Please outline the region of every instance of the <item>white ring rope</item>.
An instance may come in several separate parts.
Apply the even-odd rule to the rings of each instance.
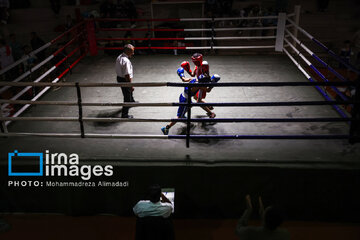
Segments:
[[[185,37],[184,40],[234,40],[251,39],[274,39],[277,37],[275,36],[252,36],[254,37],[249,36],[246,36],[242,37],[208,37]]]
[[[302,67],[299,62],[297,62],[289,52],[284,48],[283,50],[291,60],[297,67],[305,76],[308,79],[312,78],[311,77]]]
[[[288,17],[293,17],[297,14],[293,13],[291,13],[286,16]]]
[[[265,19],[276,19],[279,17],[275,15],[272,16],[267,16],[249,17],[237,17],[219,18],[180,18],[180,21],[221,21],[238,20],[248,20]]]
[[[28,60],[30,55],[34,55],[38,53],[48,47],[51,46],[51,42],[49,42],[47,43],[41,47],[33,51],[27,55],[13,63],[13,64],[10,65],[0,71],[0,75],[1,75],[14,67],[23,62],[27,60],[27,58]]]
[[[14,82],[18,82],[20,81],[29,75],[33,72],[35,71],[48,62],[55,56],[51,55],[49,57],[45,59],[41,62],[26,72],[24,73],[14,80],[12,81]],[[4,92],[5,91],[10,88],[10,86],[6,86],[0,89],[0,94]]]
[[[82,102],[81,105],[84,106],[119,106],[140,107],[166,107],[173,106],[173,103],[135,103],[131,102],[113,103],[109,102],[103,103],[98,103]],[[69,101],[36,101],[36,102],[29,100],[12,100],[0,99],[0,104],[5,103],[14,104],[18,104],[45,105],[55,105],[72,106],[76,106],[80,103],[73,101],[75,102]]]
[[[80,120],[87,122],[169,122],[173,119],[167,118],[169,119],[161,118],[146,119],[142,118],[131,118],[133,119],[125,118],[93,118],[85,117]],[[1,116],[0,121],[15,121],[13,120],[20,121],[53,121],[78,122],[80,118],[76,117],[2,117]]]
[[[123,134],[86,134],[85,132],[84,137],[87,138],[107,138],[128,139],[168,139],[168,135],[145,135]],[[0,137],[31,137],[35,136],[40,137],[51,137],[76,138],[80,138],[83,136],[79,133],[0,133]]]
[[[300,52],[297,48],[296,50],[296,47],[291,44],[287,39],[284,39],[287,44],[292,48],[297,55],[299,55],[308,66],[312,65],[312,63],[301,53]]]
[[[275,26],[273,27],[251,27],[233,28],[213,28],[215,29],[210,28],[192,29],[182,29],[185,31],[193,31],[197,32],[206,31],[232,31],[249,30],[256,30],[273,29],[277,29],[277,27]]]
[[[209,47],[211,46],[197,47],[186,47],[186,49],[193,50],[201,50],[218,49],[254,49],[271,48],[275,48],[275,45],[272,45],[268,46],[217,46]]]
[[[167,86],[167,82],[160,82],[138,83],[92,83],[80,82],[79,85],[81,87],[133,87],[131,86],[138,87],[158,87]],[[45,87],[74,87],[76,86],[76,82],[65,82],[59,83],[52,81],[54,82],[20,82],[16,83],[12,82],[0,82],[0,86],[11,86],[20,87],[24,86]]]
[[[32,86],[28,86],[26,87],[21,91],[17,94],[10,99],[12,100],[16,100],[24,94],[30,89],[32,88]],[[34,81],[34,83],[40,82],[41,80],[55,69],[57,68],[54,66],[51,68],[46,72]],[[0,108],[2,109],[6,108],[9,104],[5,104]]]
[[[312,56],[314,53],[308,48],[298,39],[289,31],[286,29],[285,28],[285,32],[298,44],[307,52]]]

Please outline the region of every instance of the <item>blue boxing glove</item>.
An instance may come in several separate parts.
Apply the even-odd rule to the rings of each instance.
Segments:
[[[181,79],[184,78],[185,78],[184,72],[184,68],[181,67],[177,69],[177,73],[178,75]]]
[[[200,76],[199,74],[198,81],[199,83],[203,83],[210,82],[210,78],[202,74]]]
[[[211,82],[213,83],[217,83],[220,79],[220,76],[218,74],[214,74],[211,78]],[[209,87],[208,90],[209,93],[213,87]]]
[[[214,74],[211,78],[211,82],[214,83],[216,83],[220,80],[220,76],[218,74]]]

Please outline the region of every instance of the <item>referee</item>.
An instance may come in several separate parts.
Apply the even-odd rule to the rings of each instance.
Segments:
[[[130,44],[128,44],[124,46],[124,52],[118,56],[116,60],[116,64],[117,82],[121,83],[122,82],[132,82],[133,74],[133,68],[131,63],[129,59],[130,58],[134,55],[134,46]],[[133,95],[134,87],[121,87],[124,98],[124,102],[135,102]],[[130,107],[125,107],[125,105],[122,109],[122,118],[133,118],[133,116],[128,114],[129,110]]]

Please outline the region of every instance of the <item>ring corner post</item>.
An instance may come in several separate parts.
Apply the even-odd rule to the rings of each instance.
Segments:
[[[278,18],[278,20],[276,34],[275,51],[280,52],[284,51],[283,50],[283,46],[285,30],[286,18],[286,13],[279,13]]]
[[[86,23],[86,28],[88,44],[89,44],[89,49],[91,56],[96,56],[98,53],[97,45],[96,41],[95,28],[95,20],[86,20],[85,25]]]

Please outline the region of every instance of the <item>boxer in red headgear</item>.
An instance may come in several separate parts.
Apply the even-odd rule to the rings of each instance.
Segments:
[[[194,53],[191,58],[193,63],[195,64],[195,68],[193,72],[190,67],[190,63],[188,61],[184,61],[181,63],[181,67],[186,71],[187,71],[189,75],[193,77],[196,76],[197,78],[202,74],[205,76],[209,76],[209,67],[207,62],[205,61],[203,61],[203,55],[199,53]]]
[[[193,63],[194,63],[195,67],[194,71],[191,71],[190,64],[189,62],[185,61],[181,63],[181,67],[186,71],[187,71],[189,75],[193,77],[196,76],[197,78],[198,79],[200,75],[204,75],[204,77],[210,77],[209,69],[209,65],[207,61],[203,61],[203,55],[199,53],[194,53],[191,58]],[[208,86],[207,90],[202,92],[201,100],[202,98],[203,100],[206,96],[206,92],[210,92],[212,88],[209,88]],[[199,92],[194,96],[194,97],[196,101],[199,97]],[[214,108],[211,106],[208,107],[212,110]],[[205,101],[204,100],[200,101],[205,103]]]

